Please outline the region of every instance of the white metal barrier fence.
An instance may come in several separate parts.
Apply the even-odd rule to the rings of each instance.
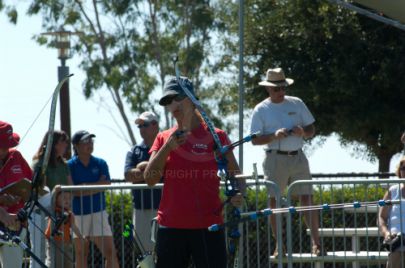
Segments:
[[[136,267],[137,258],[140,253],[139,245],[129,237],[125,237],[121,234],[126,231],[126,225],[132,222],[132,212],[133,208],[131,190],[150,190],[149,186],[142,184],[132,184],[122,183],[106,186],[62,186],[62,191],[67,192],[72,192],[72,195],[83,193],[90,191],[104,191],[107,202],[107,211],[109,215],[110,224],[113,231],[115,244],[117,251],[121,267]],[[267,219],[256,219],[258,220],[243,224],[242,233],[240,240],[239,261],[240,267],[270,267],[269,252],[274,251],[275,245],[271,233],[271,229]],[[268,189],[273,189],[273,192],[279,193],[278,186],[274,183],[262,180],[248,180],[247,185],[249,187],[248,194],[250,195],[249,202],[246,203],[245,210],[257,210],[267,208],[267,203]],[[97,267],[104,265],[103,259],[94,244],[91,244],[89,257],[87,261],[90,267]],[[279,206],[281,203],[279,195],[276,199]],[[150,202],[153,203],[154,198],[152,193]],[[159,189],[162,185],[158,185],[152,188]],[[281,241],[281,231],[277,235]],[[277,216],[281,221],[281,216]],[[142,202],[141,207],[145,206]],[[280,263],[282,257],[280,254]],[[141,197],[141,201],[145,200]],[[90,206],[95,206],[95,203]]]
[[[404,180],[392,179],[388,180],[376,179],[341,179],[339,180],[326,180],[298,181],[291,184],[287,192],[286,207],[294,205],[294,193],[298,192],[301,187],[311,185],[314,191],[314,204],[319,206],[319,210],[311,210],[311,213],[320,213],[319,234],[321,238],[321,246],[327,254],[323,256],[316,256],[306,253],[311,251],[310,231],[302,222],[303,213],[287,213],[287,258],[288,267],[334,267],[384,267],[389,253],[382,248],[383,238],[378,230],[378,210],[385,202],[380,202],[390,185],[399,185]],[[400,267],[405,268],[405,256],[402,255]],[[330,204],[343,204],[337,209],[331,209]]]
[[[384,267],[388,253],[381,250],[382,239],[376,228],[377,224],[376,207],[368,206],[350,209],[320,210],[319,230],[322,244],[328,253],[326,256],[315,256],[309,254],[311,245],[309,229],[302,222],[302,212],[292,213],[293,209],[285,213],[275,214],[269,217],[277,217],[279,249],[281,254],[275,259],[271,256],[275,248],[275,244],[268,216],[245,222],[242,227],[241,248],[239,258],[240,267],[282,267],[286,265],[290,267]],[[294,200],[292,193],[304,185],[312,185],[314,192],[314,205],[358,202],[375,201],[381,199],[389,184],[398,184],[402,180],[358,179],[324,180],[302,181],[292,183],[287,192],[286,198],[281,199],[281,195],[276,184],[262,180],[248,180],[247,201],[245,211],[258,211],[268,207],[267,199],[270,188],[275,195],[278,207],[286,207],[299,206]],[[104,191],[107,202],[107,210],[119,261],[121,267],[136,267],[138,254],[140,254],[139,246],[134,241],[132,235],[126,236],[128,223],[132,223],[132,216],[133,208],[131,190],[137,189],[142,190],[151,189],[146,185],[136,185],[123,183],[106,186],[63,186],[61,190],[79,194],[88,191]],[[90,267],[103,267],[105,263],[95,246],[91,244],[89,258],[86,260]],[[287,243],[287,254],[283,255],[281,242]],[[280,221],[285,216],[287,225]],[[154,202],[152,193],[151,202]]]

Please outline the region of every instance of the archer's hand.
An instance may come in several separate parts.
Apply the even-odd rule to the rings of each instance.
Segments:
[[[0,204],[7,207],[10,206],[17,204],[21,199],[22,198],[14,195],[6,194],[1,194],[0,197]]]
[[[173,150],[185,143],[188,135],[190,133],[186,132],[177,130],[171,134],[165,145],[166,146],[167,146],[171,149],[169,150]]]
[[[11,230],[18,230],[20,226],[17,215],[8,213],[7,211],[2,208],[0,208],[0,219],[3,224],[8,228]]]
[[[230,199],[231,204],[236,207],[241,207],[243,203],[244,198],[243,197],[241,193],[238,193]]]

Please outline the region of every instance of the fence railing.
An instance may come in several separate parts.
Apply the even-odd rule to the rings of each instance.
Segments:
[[[319,232],[323,249],[329,253],[324,256],[316,256],[302,252],[310,252],[311,242],[309,238],[310,231],[302,223],[303,213],[288,213],[287,218],[287,239],[288,263],[289,267],[293,267],[293,263],[302,262],[310,262],[320,265],[327,262],[333,263],[334,267],[345,267],[349,265],[356,267],[376,265],[383,265],[387,259],[389,253],[381,250],[383,237],[379,234],[377,226],[377,205],[390,185],[402,183],[404,180],[392,179],[387,180],[375,179],[343,179],[339,180],[326,180],[296,181],[288,187],[286,204],[291,207],[294,203],[293,193],[298,191],[303,186],[311,185],[314,190],[314,205],[320,205],[318,210],[309,211],[320,214]],[[330,209],[330,206],[325,206],[322,210],[322,204],[342,204],[341,209]]]
[[[268,217],[258,218],[253,221],[246,222],[242,225],[241,250],[239,251],[240,267],[283,267],[283,263],[291,267],[322,267],[324,263],[330,263],[334,267],[381,267],[386,261],[388,253],[381,251],[382,238],[376,230],[377,222],[376,211],[371,209],[361,211],[356,209],[349,211],[335,209],[328,211],[318,211],[320,215],[320,233],[322,245],[327,251],[329,255],[319,257],[309,254],[311,244],[309,232],[302,218],[302,213],[288,213],[271,215],[277,217],[277,231],[280,253],[283,247],[281,243],[287,243],[287,255],[279,254],[276,259],[271,256],[276,246],[271,227]],[[270,192],[275,194],[277,207],[283,207],[300,206],[293,197],[293,192],[303,185],[313,185],[313,205],[374,201],[381,199],[388,186],[402,181],[400,180],[380,180],[381,174],[363,174],[349,174],[345,176],[333,174],[328,174],[329,181],[325,179],[325,173],[318,177],[314,175],[314,181],[301,181],[291,184],[284,198],[275,184],[262,179],[255,181],[247,178],[251,176],[245,176],[248,180],[246,211],[257,211],[268,207],[268,196]],[[108,186],[62,186],[62,191],[77,193],[91,190],[104,191],[107,202],[107,210],[119,261],[121,267],[136,267],[140,248],[131,236],[123,236],[127,224],[132,222],[133,205],[131,191],[151,189],[147,185],[122,183],[115,183]],[[89,267],[102,267],[105,262],[95,246],[91,244],[89,257],[87,261]],[[159,184],[153,188],[160,188],[164,185]],[[288,225],[283,224],[284,217]],[[363,251],[370,252],[363,256]],[[154,202],[152,193],[151,202]]]

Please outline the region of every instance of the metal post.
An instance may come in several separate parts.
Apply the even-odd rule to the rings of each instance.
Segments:
[[[56,39],[52,42],[53,46],[58,49],[58,57],[61,61],[61,66],[58,67],[58,81],[60,81],[66,77],[69,73],[69,68],[65,64],[67,59],[71,58],[70,41],[70,37],[73,35],[83,35],[83,32],[73,32],[64,30],[62,26],[59,31],[49,32],[42,33],[41,35],[48,35]],[[66,81],[62,87],[60,93],[60,112],[61,130],[65,131],[69,138],[71,138],[71,131],[70,108],[69,85],[69,81]],[[71,147],[69,142],[69,145],[64,156],[68,160],[71,156]]]
[[[244,63],[244,59],[243,55],[244,49],[244,21],[243,17],[244,13],[244,0],[239,0],[239,140],[242,140],[244,136],[243,129],[243,115],[244,115],[243,111],[244,107],[243,108],[244,100],[244,86],[243,79],[244,69],[243,71]],[[239,167],[243,173],[243,143],[239,148]]]
[[[243,129],[243,107],[244,99],[243,66],[244,36],[244,23],[243,19],[244,11],[244,0],[239,0],[239,140],[242,140],[244,136]],[[239,256],[235,256],[240,259],[239,260],[240,267],[243,267],[244,263],[243,262],[244,258],[243,241],[244,240],[243,235],[243,230],[241,233],[242,235],[239,241]],[[242,173],[243,173],[243,143],[239,147],[239,166]],[[241,232],[241,225],[238,226]]]

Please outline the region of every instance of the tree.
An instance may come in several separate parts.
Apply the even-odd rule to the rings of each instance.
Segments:
[[[141,20],[145,28],[143,50],[148,55],[150,62],[156,69],[159,77],[159,82],[163,86],[166,76],[174,73],[173,58],[178,55],[182,75],[188,76],[193,82],[196,89],[203,90],[201,80],[204,73],[202,66],[207,62],[206,59],[210,53],[210,34],[214,27],[213,22],[213,9],[206,0],[192,0],[182,1],[168,0],[164,1],[148,0],[145,3],[147,7],[142,12]],[[170,127],[170,120],[166,111],[166,127]]]
[[[28,11],[29,15],[42,15],[44,31],[50,32],[64,30],[83,33],[73,47],[74,52],[82,58],[80,66],[86,73],[87,77],[85,81],[83,91],[86,98],[90,98],[97,90],[106,89],[110,94],[124,122],[131,144],[136,143],[128,118],[125,112],[125,102],[129,103],[132,111],[142,112],[147,109],[154,109],[150,98],[151,92],[160,84],[162,88],[167,74],[174,74],[173,64],[173,56],[179,54],[181,73],[190,77],[193,81],[197,89],[203,90],[202,83],[203,67],[210,49],[210,32],[213,25],[213,11],[208,1],[200,0],[174,1],[140,0],[108,1],[52,0],[32,0]],[[36,40],[43,45],[53,46],[53,41],[39,35]],[[8,12],[9,16],[17,19],[17,12]],[[166,128],[171,124],[166,112]],[[6,6],[7,10],[16,10],[11,6]],[[0,10],[4,7],[0,3]]]
[[[0,0],[0,12],[2,12],[4,10],[10,22],[11,23],[15,24],[17,23],[18,13],[15,7],[16,6],[8,5],[2,0]]]
[[[385,25],[321,0],[308,1],[302,0],[287,1],[245,0],[245,36],[246,82],[248,106],[252,107],[265,97],[264,92],[257,84],[262,78],[267,68],[278,66],[282,66],[288,76],[295,79],[295,85],[289,89],[289,94],[301,97],[307,104],[317,120],[316,124],[318,135],[326,137],[332,133],[339,134],[342,145],[361,145],[354,150],[358,155],[362,155],[371,161],[378,159],[380,172],[388,171],[390,158],[402,148],[398,140],[404,124],[402,117],[405,111],[405,106],[400,104],[405,102],[405,49],[402,45],[405,41],[405,33],[395,28]],[[227,55],[235,55],[236,48],[233,42],[237,33],[234,21],[236,7],[220,10],[229,34],[223,42],[227,44],[229,49],[221,62],[222,70],[235,63],[235,59]],[[228,5],[228,1],[220,1]]]
[[[125,111],[125,101],[129,103],[132,110],[140,112],[150,108],[151,104],[149,96],[156,84],[156,78],[148,74],[148,63],[144,55],[135,44],[139,43],[140,37],[136,29],[135,24],[137,13],[136,7],[137,1],[82,1],[78,0],[62,1],[48,0],[50,1],[32,0],[28,11],[29,15],[42,14],[44,30],[48,32],[57,31],[62,27],[66,30],[83,33],[72,49],[82,58],[80,66],[86,73],[83,91],[86,98],[91,97],[94,92],[101,89],[107,89],[123,120],[127,131],[130,143],[136,143],[132,128]],[[36,38],[40,44],[52,45],[52,40],[48,40],[43,35]]]

